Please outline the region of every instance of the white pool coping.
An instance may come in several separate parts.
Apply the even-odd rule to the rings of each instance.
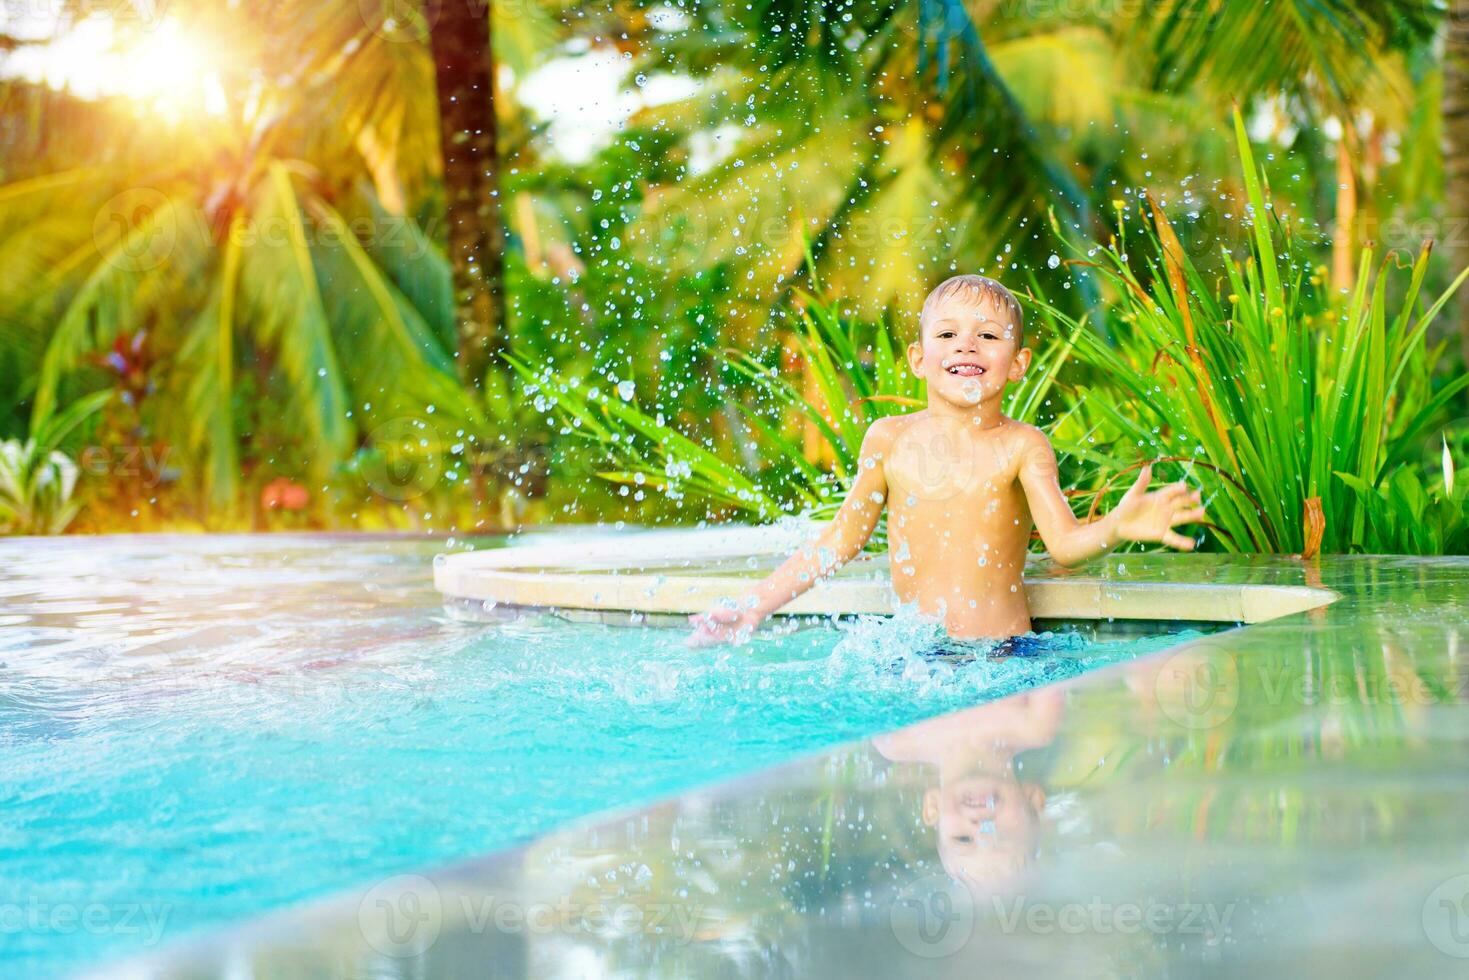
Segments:
[[[673,616],[705,611],[721,599],[738,595],[767,570],[773,559],[786,555],[812,534],[813,525],[790,524],[776,527],[655,531],[611,539],[590,538],[584,542],[529,543],[505,548],[438,556],[434,569],[434,586],[463,611],[479,603],[487,614],[499,607]],[[1339,597],[1333,590],[1308,586],[1217,582],[1129,582],[1094,574],[1074,574],[1055,567],[1025,575],[1024,584],[1034,619],[1081,620],[1111,619],[1255,623],[1323,606]],[[867,553],[783,608],[779,616],[886,615],[897,611],[886,555]]]

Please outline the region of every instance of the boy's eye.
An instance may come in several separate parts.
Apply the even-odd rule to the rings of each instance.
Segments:
[[[954,331],[942,331],[939,336],[940,339],[947,339],[955,336]]]
[[[981,334],[981,339],[990,340],[997,339],[997,335],[991,332],[985,332]]]

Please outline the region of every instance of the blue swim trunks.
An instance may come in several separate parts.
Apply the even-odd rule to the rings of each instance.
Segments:
[[[1030,634],[995,640],[946,640],[924,651],[919,655],[928,660],[938,659],[953,662],[968,662],[983,657],[990,659],[1005,659],[1011,657],[1035,657],[1047,653],[1047,645],[1042,637]]]

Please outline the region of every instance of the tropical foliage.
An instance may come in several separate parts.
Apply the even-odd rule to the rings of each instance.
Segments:
[[[1464,261],[1427,251],[1409,271],[1374,266],[1389,250],[1451,236],[1443,203],[1462,197],[1463,169],[1436,149],[1457,132],[1451,84],[1463,55],[1457,21],[1419,0],[1299,0],[1253,5],[1194,0],[1088,6],[935,0],[800,0],[648,6],[551,0],[473,5],[182,1],[141,18],[63,3],[50,30],[63,42],[107,19],[115,49],[140,51],[171,30],[200,39],[214,104],[164,112],[122,84],[83,97],[0,70],[0,437],[19,439],[93,391],[114,395],[70,440],[147,449],[169,460],[156,482],[85,473],[75,483],[81,528],[385,527],[500,529],[530,520],[607,518],[651,521],[825,510],[839,497],[861,428],[921,397],[893,354],[926,287],[955,269],[987,271],[1034,295],[1054,328],[1044,369],[1013,407],[1050,427],[1079,512],[1107,505],[1113,476],[1140,456],[1135,429],[1175,423],[1131,411],[1136,388],[1107,380],[1107,356],[1135,367],[1175,327],[1134,306],[1135,292],[1171,296],[1170,264],[1124,256],[1168,228],[1188,260],[1182,273],[1197,324],[1249,319],[1294,336],[1339,314],[1382,333],[1358,352],[1398,360],[1352,378],[1382,387],[1382,431],[1343,459],[1321,453],[1326,433],[1296,461],[1264,459],[1237,501],[1220,483],[1218,547],[1306,549],[1305,501],[1321,497],[1323,548],[1368,548],[1375,504],[1408,465],[1430,501],[1441,499],[1421,448],[1436,437],[1463,445],[1446,390],[1459,354],[1405,294],[1444,296]],[[1233,161],[1232,101],[1276,182],[1266,201],[1291,218],[1282,323],[1271,324],[1263,265],[1235,262],[1257,233],[1235,221],[1253,203]],[[574,153],[547,90],[579,88],[608,66],[632,114]],[[1128,228],[1111,250],[1113,208],[1150,189],[1146,231]],[[47,55],[52,37],[0,36],[0,64]],[[1278,422],[1231,416],[1266,453],[1285,453]],[[1050,216],[1089,261],[1057,265]],[[1301,398],[1325,392],[1323,375],[1304,393],[1280,379],[1235,379]],[[1260,498],[1273,478],[1303,482],[1278,502]]]
[[[1420,466],[1421,448],[1449,418],[1449,407],[1469,383],[1464,374],[1435,387],[1430,368],[1439,355],[1425,349],[1428,329],[1469,274],[1467,269],[1440,297],[1421,299],[1429,249],[1401,269],[1399,256],[1377,257],[1371,246],[1361,249],[1355,288],[1346,296],[1332,292],[1293,238],[1288,220],[1279,215],[1254,161],[1240,115],[1235,120],[1250,209],[1251,245],[1243,257],[1225,254],[1218,286],[1204,279],[1161,212],[1149,206],[1151,222],[1129,243],[1126,215],[1120,219],[1118,236],[1106,250],[1074,243],[1079,260],[1095,267],[1116,291],[1114,346],[1094,331],[1081,331],[1077,354],[1107,382],[1087,406],[1146,456],[1176,461],[1190,477],[1207,488],[1214,534],[1228,550],[1306,553],[1363,550],[1382,535],[1369,536],[1371,491],[1389,482],[1393,507],[1406,506],[1403,487],[1421,487],[1415,476],[1394,477],[1405,466]],[[1148,250],[1146,265],[1128,254],[1141,245]],[[1060,322],[1071,322],[1064,312],[1050,311]],[[1411,497],[1420,516],[1426,505]]]
[[[840,504],[857,471],[860,445],[867,428],[880,417],[911,411],[925,402],[922,383],[908,371],[900,343],[886,323],[866,323],[844,317],[833,302],[803,293],[796,315],[802,329],[792,337],[792,348],[802,364],[803,383],[747,352],[727,350],[722,366],[727,386],[749,395],[737,404],[754,447],[753,466],[739,466],[670,425],[663,412],[638,406],[634,382],[607,377],[605,385],[559,372],[554,365],[515,364],[539,407],[563,420],[563,434],[589,441],[608,464],[598,476],[636,489],[635,493],[659,492],[675,503],[691,502],[701,517],[735,513],[765,521],[796,510],[815,518],[829,517]],[[1058,338],[1038,354],[1025,379],[1007,394],[1006,411],[1014,418],[1036,421],[1074,340]]]
[[[1361,249],[1356,290],[1334,295],[1279,217],[1252,154],[1242,118],[1236,113],[1237,138],[1250,210],[1250,243],[1244,257],[1223,255],[1224,277],[1216,288],[1204,279],[1155,201],[1146,200],[1149,223],[1137,234],[1150,253],[1146,263],[1130,255],[1125,201],[1119,201],[1118,235],[1106,249],[1074,241],[1075,263],[1095,270],[1107,290],[1108,331],[1042,303],[1041,312],[1064,327],[1064,339],[1040,353],[1034,371],[1011,393],[1007,411],[1030,421],[1073,348],[1096,380],[1078,390],[1074,408],[1052,425],[1052,440],[1078,457],[1102,462],[1102,485],[1076,498],[1102,503],[1119,476],[1152,459],[1171,464],[1208,492],[1213,544],[1230,551],[1307,553],[1372,550],[1389,542],[1395,550],[1435,552],[1462,544],[1465,496],[1452,493],[1452,460],[1444,443],[1444,492],[1431,497],[1415,469],[1424,440],[1441,431],[1453,401],[1469,384],[1469,374],[1435,386],[1431,366],[1442,353],[1426,350],[1427,332],[1469,270],[1438,298],[1419,302],[1428,261],[1426,248],[1394,284],[1394,256],[1377,265],[1373,248]],[[816,430],[831,467],[818,470],[808,449],[785,437],[754,408],[744,411],[760,449],[758,469],[744,471],[634,404],[634,383],[610,378],[608,389],[518,365],[541,405],[559,410],[573,432],[602,446],[614,466],[603,477],[680,498],[689,493],[765,519],[790,509],[792,500],[772,495],[771,486],[796,493],[795,504],[819,515],[830,509],[852,483],[861,436],[874,419],[923,404],[917,380],[905,373],[885,325],[859,331],[830,306],[806,297],[797,344],[811,387],[805,391],[747,354],[732,353],[726,364],[782,416],[795,415]]]
[[[108,391],[80,399],[58,415],[45,417],[28,438],[0,440],[0,534],[55,534],[65,530],[75,516],[79,506],[73,495],[80,470],[77,463],[59,448],[74,431],[88,420],[111,396]]]

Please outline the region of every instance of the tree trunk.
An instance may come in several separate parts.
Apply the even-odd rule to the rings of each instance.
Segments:
[[[460,375],[465,383],[480,391],[488,371],[502,367],[497,356],[504,348],[502,323],[504,234],[498,193],[499,173],[491,43],[491,5],[488,0],[445,0],[430,30],[430,44],[435,67],[443,177],[446,205],[448,255],[452,266]]]
[[[1469,0],[1450,0],[1448,7],[1442,111],[1444,134],[1446,241],[1451,273],[1456,276],[1469,262]],[[1466,365],[1469,366],[1469,288],[1461,288],[1452,304]]]

